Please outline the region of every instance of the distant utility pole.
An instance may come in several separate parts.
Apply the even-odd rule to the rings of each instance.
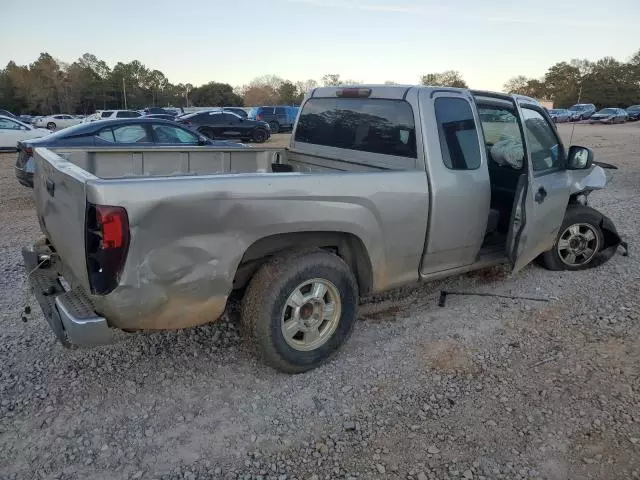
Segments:
[[[127,105],[126,88],[124,76],[122,81],[123,87],[124,106],[125,110],[127,109]]]

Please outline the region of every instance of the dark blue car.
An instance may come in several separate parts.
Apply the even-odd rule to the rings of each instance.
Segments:
[[[246,145],[230,141],[216,141],[179,125],[174,122],[160,119],[138,117],[99,121],[81,124],[64,129],[42,138],[17,142],[18,156],[15,168],[15,173],[18,180],[24,186],[33,188],[33,173],[35,169],[35,162],[33,158],[33,149],[37,147],[68,147],[72,146],[83,147],[117,146],[123,147],[182,146],[206,146],[248,148]]]

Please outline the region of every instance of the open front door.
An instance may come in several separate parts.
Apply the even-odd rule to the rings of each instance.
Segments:
[[[520,108],[527,151],[528,167],[519,180],[511,216],[511,224],[507,241],[507,252],[512,264],[514,272],[518,271],[542,253],[553,248],[557,234],[564,218],[570,195],[569,177],[565,168],[565,153],[561,142],[548,118],[537,105],[521,104]]]

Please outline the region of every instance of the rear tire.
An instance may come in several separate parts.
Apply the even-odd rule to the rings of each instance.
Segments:
[[[275,134],[279,132],[280,130],[280,126],[278,122],[272,121],[273,122],[269,122],[269,124],[272,134]]]
[[[274,257],[260,268],[250,282],[243,300],[242,311],[242,323],[250,343],[268,365],[285,373],[301,373],[317,367],[332,357],[350,336],[355,325],[358,301],[358,287],[353,274],[344,261],[336,255],[320,250],[293,251]]]
[[[253,141],[257,143],[264,143],[267,139],[267,132],[261,128],[257,128],[253,133]]]
[[[590,268],[594,265],[594,261],[598,256],[598,252],[604,248],[604,237],[600,225],[603,216],[591,207],[580,205],[569,205],[555,242],[553,248],[540,256],[540,263],[549,270],[581,270]]]
[[[53,122],[49,122],[48,124],[47,122],[46,128],[53,131],[56,130],[57,125]]]

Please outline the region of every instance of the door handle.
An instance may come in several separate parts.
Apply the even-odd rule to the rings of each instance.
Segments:
[[[50,196],[53,197],[55,196],[55,184],[54,182],[50,180],[46,180],[46,189]]]
[[[545,188],[541,186],[537,191],[535,195],[535,199],[536,203],[542,203],[546,197],[547,196],[547,192]]]

